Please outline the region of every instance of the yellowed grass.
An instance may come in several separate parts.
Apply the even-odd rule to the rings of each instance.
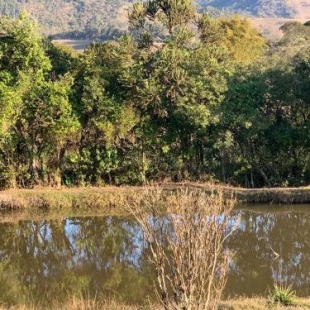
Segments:
[[[301,298],[296,299],[295,304],[291,306],[284,306],[280,304],[273,304],[269,299],[262,298],[256,297],[258,298],[241,298],[222,302],[218,310],[264,310],[268,309],[279,310],[293,310],[310,309],[310,299],[299,299]]]
[[[55,209],[103,209],[112,211],[117,208],[122,206],[128,195],[134,194],[131,189],[123,190],[125,189],[111,187],[100,189],[96,188],[70,189],[64,189],[60,190],[47,188],[43,189],[23,190],[11,190],[0,192],[0,210],[23,210],[32,208],[44,210]]]
[[[121,310],[163,310],[163,307],[158,304],[148,304],[144,306],[132,305],[127,305],[113,300],[105,301],[101,301],[88,299],[84,299],[77,297],[70,297],[66,303],[58,303],[57,301],[48,308],[47,307],[20,305],[10,307],[0,306],[0,310],[44,310],[48,309],[53,310]],[[257,298],[240,298],[221,302],[217,310],[264,310],[268,309],[277,310],[295,310],[310,309],[310,299],[297,298],[294,306],[289,307],[271,303],[271,301],[265,298],[255,297]]]
[[[80,209],[97,210],[110,212],[110,215],[117,213],[124,212],[124,203],[130,198],[140,193],[146,187],[114,187],[67,188],[58,189],[52,188],[20,189],[12,190],[0,191],[0,210],[52,210],[70,209],[75,210]],[[196,183],[187,182],[183,183],[170,183],[158,184],[157,186],[167,191],[172,191],[181,188],[204,189],[207,191],[222,190],[227,197],[235,196],[239,203],[282,204],[301,204],[310,203],[310,187],[294,188],[274,188],[248,189],[203,183]]]
[[[36,306],[20,305],[8,307],[4,306],[0,306],[0,310],[48,310],[46,309],[55,310],[159,310],[164,309],[159,305],[154,305],[156,304],[143,306],[132,305],[128,305],[111,300],[107,301],[101,301],[89,299],[82,299],[82,298],[74,296],[64,303],[55,302],[48,307],[46,305],[42,306]]]

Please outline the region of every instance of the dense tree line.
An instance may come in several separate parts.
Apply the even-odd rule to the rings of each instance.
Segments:
[[[207,15],[197,15],[192,2],[187,0],[161,2],[136,3],[128,16],[134,35],[126,35],[116,41],[89,45],[83,54],[77,54],[64,46],[53,44],[41,36],[29,17],[22,15],[17,19],[0,18],[0,187],[26,187],[38,185],[137,184],[151,181],[212,180],[250,187],[280,185],[304,185],[310,182],[310,81],[309,24],[290,23],[283,26],[284,36],[280,42],[267,45],[264,39],[249,24],[247,20],[236,17],[214,19]]]

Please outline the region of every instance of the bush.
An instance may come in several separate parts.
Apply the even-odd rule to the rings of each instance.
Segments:
[[[134,216],[141,226],[151,252],[149,259],[156,269],[157,274],[158,296],[166,309],[214,309],[218,303],[225,285],[228,266],[229,254],[223,248],[223,243],[233,230],[227,233],[229,219],[232,210],[235,205],[235,199],[225,200],[222,192],[216,192],[209,194],[202,190],[178,190],[174,192],[165,193],[161,190],[152,188],[146,191],[133,201],[127,203],[127,208]]]

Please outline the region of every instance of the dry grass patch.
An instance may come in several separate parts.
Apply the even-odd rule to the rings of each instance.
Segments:
[[[242,298],[224,301],[219,305],[218,310],[264,310],[268,309],[273,310],[293,310],[310,309],[310,304],[309,299],[296,298],[294,304],[290,306],[286,306],[272,302],[272,300],[263,298],[256,297],[258,298]]]
[[[66,188],[60,189],[48,188],[25,190],[8,190],[0,192],[0,210],[22,210],[31,208],[36,209],[65,209],[73,208],[104,209],[113,211],[117,209],[121,212],[124,212],[124,206],[128,200],[139,195],[147,189],[153,188],[151,187],[109,187],[97,188],[93,187],[85,188],[76,188],[70,189]],[[160,189],[166,192],[173,192],[184,189],[197,190],[202,190],[209,194],[213,192],[222,192],[224,197],[228,198],[234,195],[239,203],[258,203],[291,204],[303,204],[310,203],[310,187],[300,188],[278,188],[246,189],[210,184],[186,182],[188,183],[169,183],[158,185]]]
[[[56,302],[49,306],[51,307],[37,305],[37,306],[22,305],[12,306],[13,307],[0,306],[0,310],[161,310],[161,307],[157,305],[140,306],[132,305],[128,305],[114,301],[101,301],[90,299],[85,299],[78,297],[73,296],[64,303]]]
[[[80,208],[93,209],[109,209],[122,208],[129,195],[135,195],[133,190],[129,189],[128,190],[109,188],[105,189],[91,188],[85,188],[81,189],[65,189],[61,190],[51,189],[14,190],[11,190],[0,192],[0,210],[4,211],[32,209],[40,209],[44,210],[57,209],[67,209],[71,208],[76,209]]]
[[[107,301],[102,301],[82,298],[73,296],[64,303],[56,302],[48,307],[20,305],[10,307],[0,306],[0,310],[71,310],[164,310],[164,306],[153,304],[143,306],[133,305],[127,305],[113,300]],[[272,303],[272,301],[264,298],[257,297],[255,298],[240,298],[231,300],[223,301],[214,309],[221,310],[264,310],[268,309],[273,310],[295,310],[310,309],[310,300],[308,299],[296,298],[296,304],[292,306],[285,306]]]

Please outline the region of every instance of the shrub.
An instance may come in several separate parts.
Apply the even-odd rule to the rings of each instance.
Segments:
[[[229,253],[224,251],[223,244],[225,240],[233,230],[227,231],[231,212],[236,203],[234,199],[225,200],[221,191],[209,194],[201,190],[187,190],[181,189],[174,192],[165,193],[161,190],[152,188],[146,191],[132,201],[127,203],[127,208],[134,216],[141,225],[151,253],[149,258],[157,273],[158,296],[166,309],[214,309],[218,303],[225,285],[228,266]],[[162,209],[166,209],[164,214]]]

